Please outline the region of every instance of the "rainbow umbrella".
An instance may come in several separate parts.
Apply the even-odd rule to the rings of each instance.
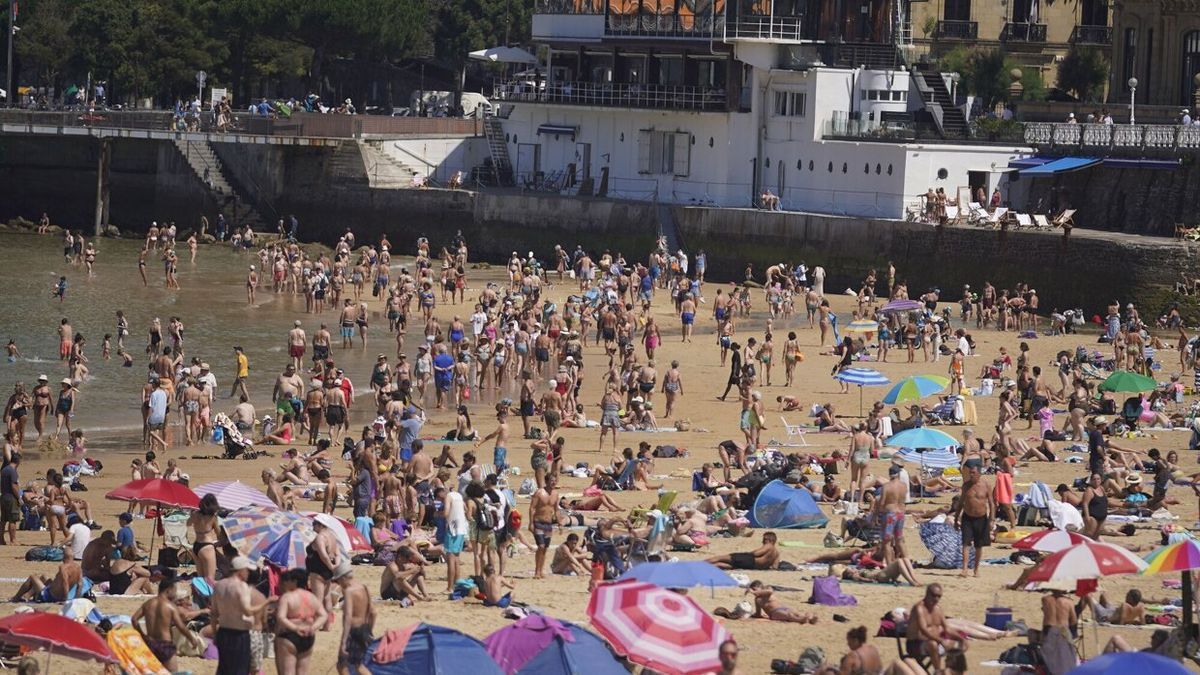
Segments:
[[[939,393],[948,386],[950,381],[947,377],[931,375],[917,375],[907,377],[898,382],[882,399],[883,403],[894,404],[917,400]]]
[[[1192,621],[1193,597],[1191,570],[1200,569],[1200,541],[1188,537],[1155,550],[1145,557],[1147,568],[1141,573],[1146,574],[1180,572],[1182,579],[1183,624],[1186,628]]]
[[[859,319],[851,322],[843,330],[848,333],[855,332],[860,333],[871,334],[877,332],[879,324],[874,321],[866,319]]]

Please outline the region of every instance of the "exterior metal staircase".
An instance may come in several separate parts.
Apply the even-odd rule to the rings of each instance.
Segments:
[[[499,119],[495,117],[485,117],[483,123],[485,134],[488,143],[492,164],[492,169],[496,184],[502,186],[514,186],[512,166],[502,126]]]

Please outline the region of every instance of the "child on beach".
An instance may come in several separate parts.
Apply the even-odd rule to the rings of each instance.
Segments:
[[[65,296],[68,286],[67,278],[64,276],[60,276],[60,278],[56,285],[52,294],[52,298],[57,297],[61,303],[65,300]]]
[[[106,333],[103,338],[102,345],[102,358],[107,361],[111,359],[111,342],[112,334]]]
[[[68,444],[68,448],[72,455],[79,457],[87,453],[86,444],[86,439],[82,430],[77,429],[72,431]]]
[[[15,363],[22,355],[14,340],[10,338],[6,346],[7,358],[8,363]]]

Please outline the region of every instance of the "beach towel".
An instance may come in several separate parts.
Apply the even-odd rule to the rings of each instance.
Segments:
[[[140,634],[130,626],[112,629],[107,635],[107,644],[117,659],[123,672],[129,675],[171,675],[163,665],[150,651]]]

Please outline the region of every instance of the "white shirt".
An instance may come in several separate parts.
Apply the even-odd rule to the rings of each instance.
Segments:
[[[468,524],[465,513],[465,508],[463,498],[460,493],[452,491],[447,491],[444,498],[448,513],[447,524],[447,531],[452,536],[466,535],[468,531]]]
[[[963,336],[958,338],[957,345],[957,349],[961,350],[964,356],[970,356],[970,345],[968,340]]]
[[[472,315],[470,319],[474,335],[477,337],[482,333],[487,322],[487,315],[481,311]]]
[[[92,534],[91,530],[87,525],[78,522],[68,528],[68,538],[70,542],[69,549],[69,559],[78,560],[82,559],[83,551],[90,542]]]
[[[210,397],[210,401],[216,399],[217,383],[215,376],[211,371],[209,373],[200,375],[197,380],[203,385],[203,388]]]

